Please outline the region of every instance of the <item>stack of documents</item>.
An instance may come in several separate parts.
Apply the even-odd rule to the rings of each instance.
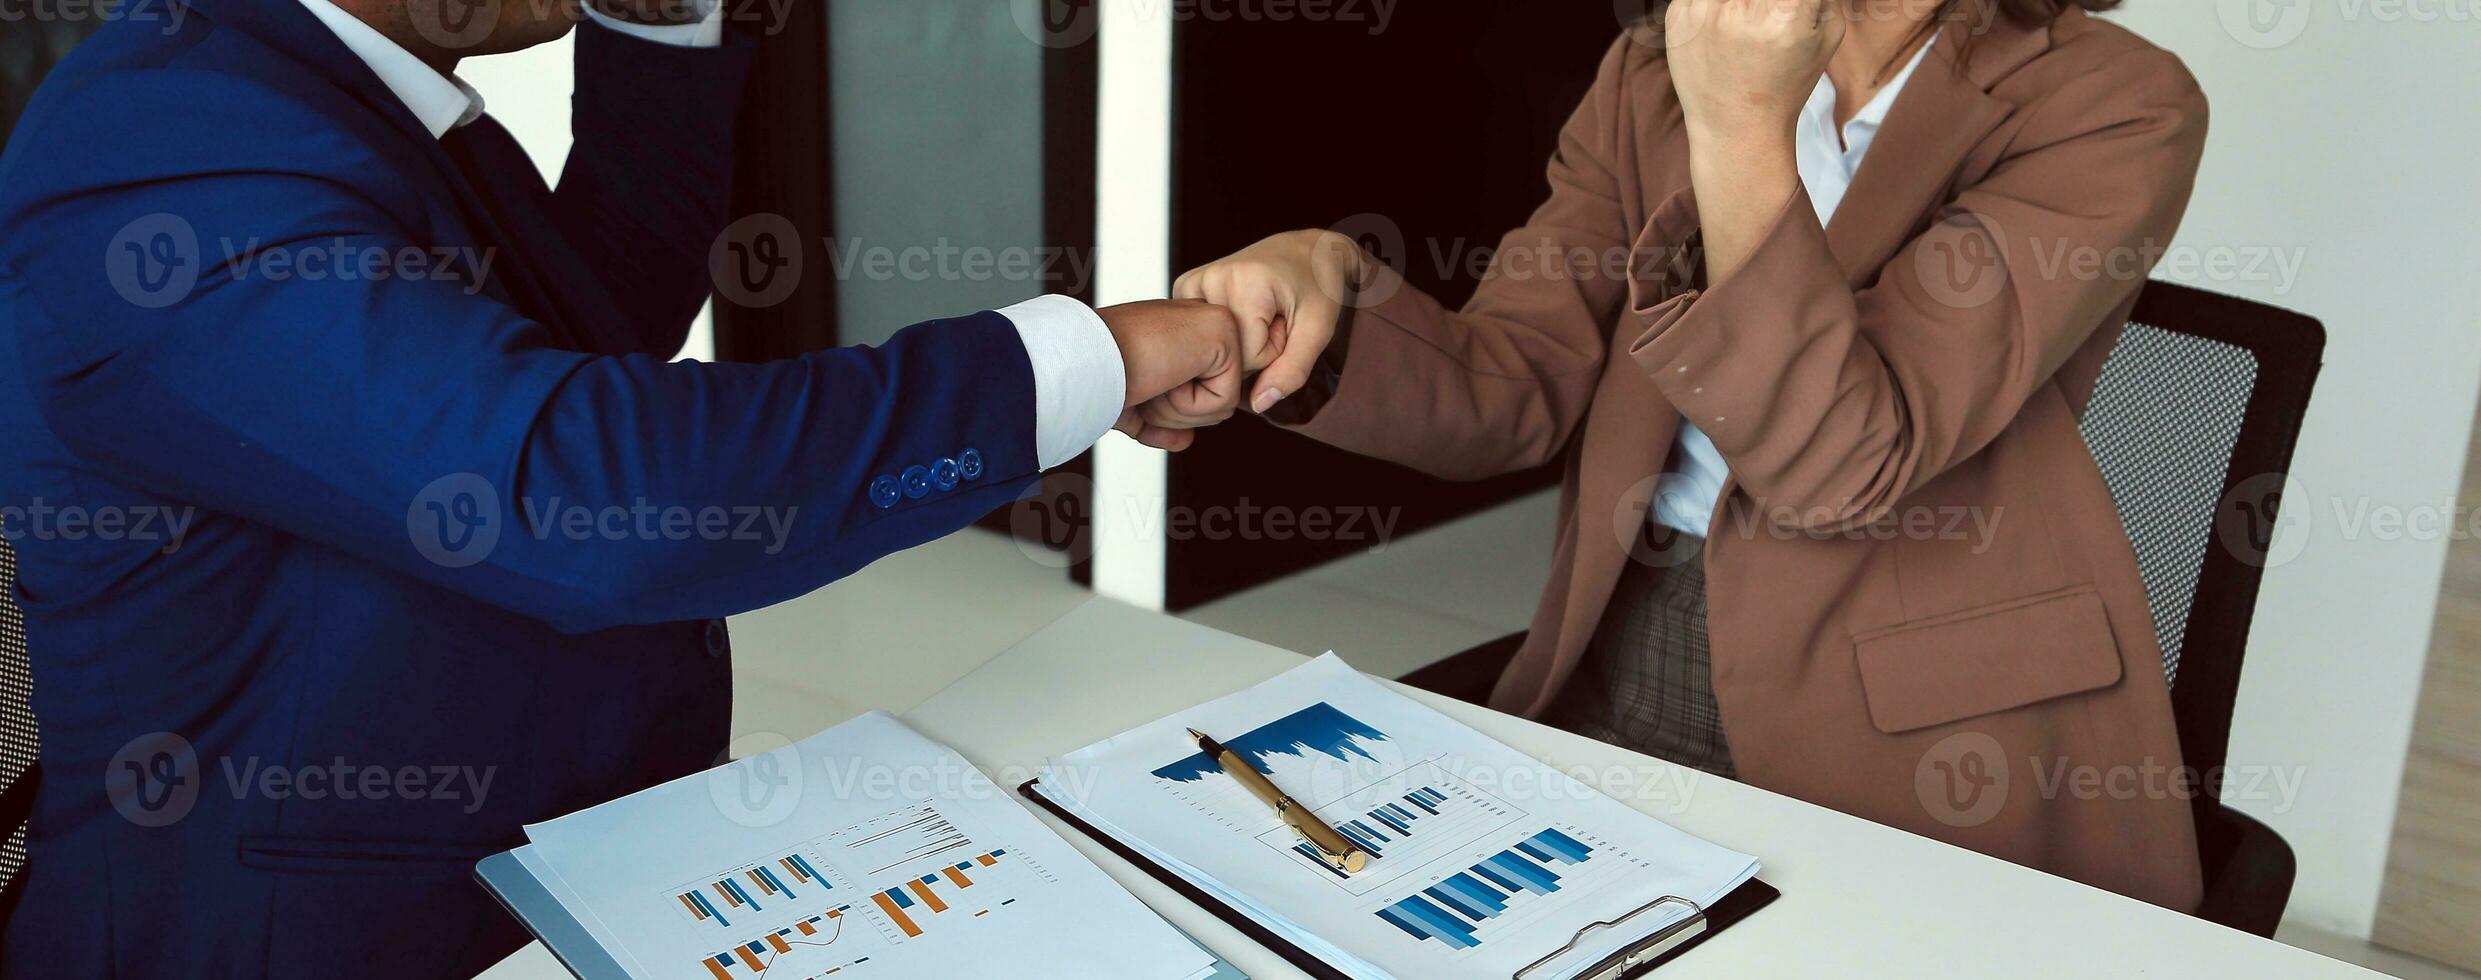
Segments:
[[[526,829],[533,844],[516,852],[527,869],[630,977],[696,980],[803,980],[822,977],[1016,977],[1193,979],[1217,975],[1217,961],[1123,890],[960,756],[875,712],[796,743]]]
[[[1525,974],[1527,980],[1567,978],[1693,914],[1666,895],[1709,907],[1757,874],[1757,860],[1681,832],[1363,676],[1330,654],[1251,689],[1190,709],[1054,760],[1036,786],[1046,799],[1243,914],[1300,949],[1355,978],[1511,977],[1567,945],[1590,923],[1616,921],[1617,927],[1590,931],[1565,953]],[[1333,868],[1268,806],[1198,750],[1189,729],[1211,735],[1373,857],[1357,874]]]

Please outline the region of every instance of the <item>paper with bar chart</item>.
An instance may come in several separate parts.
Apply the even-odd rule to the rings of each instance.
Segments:
[[[875,712],[796,744],[530,828],[537,873],[548,868],[560,881],[552,891],[633,976],[695,980],[800,980],[928,976],[1141,977],[1181,980],[1212,971],[1213,959],[1127,894],[959,756]],[[1078,942],[1105,931],[1111,943]]]
[[[1045,796],[1347,973],[1366,978],[1506,977],[1563,945],[1586,923],[1621,917],[1667,894],[1708,906],[1756,874],[1757,860],[1680,832],[1373,681],[1330,654],[1249,690],[1180,713],[1056,760],[1043,782]],[[1373,857],[1358,874],[1336,870],[1193,744],[1186,730],[1207,731]],[[1666,926],[1683,914],[1667,906],[1597,935],[1536,976],[1566,977]]]

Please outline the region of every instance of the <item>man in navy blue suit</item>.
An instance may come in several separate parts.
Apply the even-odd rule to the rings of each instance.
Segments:
[[[706,256],[725,224],[732,121],[748,58],[706,4],[597,0],[578,29],[573,153],[552,187],[453,73],[460,57],[528,46],[569,32],[580,12],[547,0],[136,0],[46,82],[0,163],[0,456],[0,511],[15,536],[44,746],[30,860],[0,958],[6,976],[469,975],[519,946],[523,934],[470,880],[475,860],[521,841],[521,826],[713,765],[728,738],[730,649],[721,617],[803,594],[887,554],[964,527],[1115,427],[1167,449],[1234,410],[1245,365],[1237,325],[1220,308],[1159,302],[1094,311],[1064,297],[910,327],[888,343],[757,365],[671,362],[711,288]]]

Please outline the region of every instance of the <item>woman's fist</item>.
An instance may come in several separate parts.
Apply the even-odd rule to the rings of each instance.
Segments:
[[[1333,338],[1342,309],[1366,271],[1364,253],[1355,242],[1331,230],[1305,230],[1276,234],[1232,255],[1186,273],[1175,282],[1174,296],[1228,306],[1239,321],[1248,368],[1262,371],[1246,404],[1259,414],[1306,384],[1321,354]]]
[[[1787,136],[1846,32],[1842,0],[1673,0],[1665,14],[1665,41],[1670,74],[1693,140],[1699,134],[1727,138],[1778,131]]]

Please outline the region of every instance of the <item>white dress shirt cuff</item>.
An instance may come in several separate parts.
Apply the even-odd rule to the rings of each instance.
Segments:
[[[697,21],[679,24],[648,24],[625,21],[600,13],[591,2],[582,5],[588,17],[612,30],[652,42],[680,47],[711,48],[721,46],[723,34],[723,4],[717,0],[696,0],[695,7],[701,14]]]
[[[1015,325],[1027,354],[1034,378],[1036,447],[1040,468],[1047,470],[1076,457],[1112,430],[1125,405],[1127,383],[1124,364],[1113,335],[1097,313],[1083,303],[1064,295],[1045,295],[998,311]]]

